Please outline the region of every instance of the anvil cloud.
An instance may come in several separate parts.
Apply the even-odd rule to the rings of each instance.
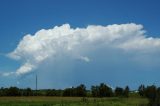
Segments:
[[[116,24],[104,26],[98,25],[90,25],[85,28],[71,28],[69,24],[65,24],[61,26],[55,26],[54,28],[48,29],[43,29],[38,31],[33,35],[28,34],[24,36],[15,49],[15,50],[8,54],[9,57],[18,60],[22,61],[23,63],[14,73],[14,74],[18,75],[22,75],[33,72],[35,70],[36,70],[43,61],[47,61],[47,59],[52,58],[53,60],[59,56],[57,55],[67,56],[71,56],[69,57],[73,59],[78,59],[83,61],[85,62],[89,62],[93,60],[87,55],[93,50],[97,50],[95,49],[102,47],[106,49],[109,48],[120,49],[127,52],[127,53],[131,52],[150,53],[155,52],[159,52],[160,48],[160,38],[158,38],[148,37],[145,32],[142,25],[137,24],[133,23],[129,23],[127,24],[119,24],[121,25]],[[5,73],[4,75],[9,76],[7,75],[13,74],[13,72],[9,73]]]

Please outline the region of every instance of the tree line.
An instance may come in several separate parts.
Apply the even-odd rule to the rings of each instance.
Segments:
[[[30,88],[23,89],[16,87],[2,88],[4,87],[0,88],[0,96],[64,96],[65,98],[65,96],[69,97],[67,96],[74,97],[114,97],[112,96],[121,97],[128,97],[129,95],[129,91],[130,91],[128,86],[124,87],[126,88],[117,87],[114,89],[113,89],[109,86],[104,83],[102,83],[98,85],[93,85],[90,90],[87,90],[85,85],[83,84],[77,85],[79,86],[63,89],[64,90],[58,89],[48,89],[38,90],[34,90]]]
[[[149,106],[160,106],[160,87],[156,87],[155,85],[148,86],[142,85],[140,85],[138,89],[138,92],[141,97],[144,97],[149,99]]]
[[[148,98],[149,102],[149,106],[160,106],[160,87],[156,87],[155,85],[148,86],[142,85],[141,84],[135,92],[131,91],[130,90],[128,86],[124,87],[126,88],[118,87],[117,87],[114,89],[104,83],[100,83],[99,85],[95,85],[91,86],[90,90],[87,90],[85,85],[83,84],[81,84],[75,87],[68,88],[61,90],[63,89],[48,89],[34,90],[30,88],[23,89],[16,87],[3,88],[2,86],[0,89],[0,96],[44,96],[69,97],[105,97],[123,97],[127,98],[129,97],[131,93],[139,94],[140,97],[144,98]]]
[[[100,83],[99,85],[93,85],[90,90],[87,90],[85,85],[83,84],[77,85],[79,86],[63,89],[64,90],[58,89],[50,89],[34,90],[30,88],[23,89],[16,87],[3,88],[2,86],[0,89],[0,96],[64,96],[81,97],[115,97],[129,97],[129,93],[131,92],[128,86],[124,87],[126,88],[118,87],[114,88],[116,89],[111,88],[111,87],[104,83]],[[155,85],[148,86],[140,85],[137,91],[138,91],[138,94],[142,97],[148,98],[152,101],[160,101],[160,87],[156,87]]]

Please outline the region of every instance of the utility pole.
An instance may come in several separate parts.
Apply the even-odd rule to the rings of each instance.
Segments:
[[[36,76],[36,97],[37,95],[37,74]]]

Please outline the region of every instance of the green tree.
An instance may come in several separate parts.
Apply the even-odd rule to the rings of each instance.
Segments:
[[[106,85],[107,84],[101,83],[99,87],[99,96],[102,97],[111,97],[113,93],[111,88]]]
[[[86,91],[86,86],[84,84],[80,84],[82,85],[77,86],[76,91],[77,94],[75,95],[82,97],[86,96],[87,92]]]
[[[10,87],[7,91],[7,96],[20,96],[20,93],[19,88],[15,87]]]
[[[98,97],[99,95],[99,86],[91,86],[91,92],[93,97]]]
[[[124,93],[124,92],[123,88],[119,87],[116,87],[115,92],[115,96],[117,96],[122,97]]]
[[[151,85],[153,86],[147,86],[146,91],[145,89],[145,94],[146,96],[149,100],[150,101],[150,105],[152,105],[156,104],[157,93],[157,89],[155,85]]]
[[[50,89],[46,91],[46,96],[58,96],[56,94],[56,90],[54,89]]]
[[[145,86],[141,84],[138,89],[138,92],[140,96],[145,97]]]
[[[124,97],[129,97],[129,87],[127,85],[124,90],[124,95],[123,93]]]
[[[63,92],[63,96],[75,96],[74,93],[74,88],[66,88]]]

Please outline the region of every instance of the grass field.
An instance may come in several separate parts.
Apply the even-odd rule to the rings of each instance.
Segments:
[[[108,98],[89,98],[71,97],[0,97],[0,106],[146,106],[144,105],[148,103],[148,100],[143,98],[114,98],[116,97]]]

